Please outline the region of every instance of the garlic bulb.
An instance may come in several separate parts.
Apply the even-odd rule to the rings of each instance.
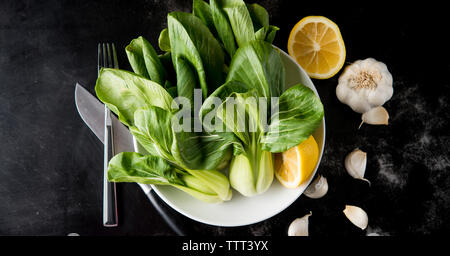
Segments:
[[[309,230],[308,232],[309,226],[309,216],[313,215],[311,211],[310,213],[300,218],[295,219],[290,225],[288,229],[288,236],[309,236]]]
[[[368,223],[368,217],[366,212],[359,207],[348,205],[347,204],[345,208],[343,211],[346,217],[355,225],[360,228],[364,230],[367,227]]]
[[[360,150],[360,149],[356,148],[356,149],[347,155],[345,159],[345,167],[347,171],[353,178],[362,180],[367,181],[370,186],[370,181],[364,178],[365,171],[367,162],[367,153]]]
[[[348,105],[355,111],[359,113],[364,113],[375,107],[382,105],[393,96],[393,79],[385,64],[372,58],[368,58],[364,60],[359,60],[347,67],[339,78],[338,85],[336,89],[337,98],[343,103]]]
[[[388,125],[389,115],[387,111],[384,107],[380,106],[370,110],[362,115],[362,121],[359,127],[360,128],[361,127],[363,123],[365,123],[373,125]]]
[[[328,190],[328,186],[327,179],[324,177],[320,175],[308,186],[309,187],[305,190],[304,194],[310,198],[315,199],[323,197],[327,192]]]

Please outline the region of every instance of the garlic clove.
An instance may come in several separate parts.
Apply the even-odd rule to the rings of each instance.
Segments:
[[[288,229],[288,236],[309,236],[309,216],[313,215],[311,211],[309,214],[307,214],[301,218],[298,218],[293,221],[290,225]]]
[[[373,125],[388,125],[389,115],[387,111],[384,107],[380,106],[370,110],[362,115],[362,121],[358,129],[362,126],[363,123],[365,123]]]
[[[356,206],[346,205],[345,210],[344,208],[343,212],[348,219],[356,226],[362,229],[363,230],[367,228],[368,222],[368,216],[366,212],[362,209],[361,208]]]
[[[304,193],[307,197],[314,199],[320,198],[324,196],[327,193],[328,189],[328,183],[326,178],[320,175],[308,186]]]
[[[366,170],[367,158],[367,153],[357,148],[356,149],[347,155],[345,159],[345,167],[350,176],[354,177],[353,178],[362,180],[367,181],[370,186],[370,181],[364,178],[365,170]]]

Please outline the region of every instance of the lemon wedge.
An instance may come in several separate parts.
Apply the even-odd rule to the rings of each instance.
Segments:
[[[282,185],[288,188],[295,188],[297,187],[309,179],[315,168],[319,158],[319,147],[313,136],[310,136],[309,138],[297,146],[293,147],[282,153],[275,154],[275,176]]]

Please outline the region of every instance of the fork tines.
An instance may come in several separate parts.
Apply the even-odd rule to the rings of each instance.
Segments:
[[[114,43],[111,44],[107,43],[99,43],[98,46],[98,71],[99,73],[101,68],[118,68],[118,63],[116,51]]]

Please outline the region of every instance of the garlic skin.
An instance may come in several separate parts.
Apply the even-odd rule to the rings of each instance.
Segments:
[[[328,189],[328,183],[326,178],[320,175],[308,186],[308,187],[304,192],[304,194],[308,197],[313,199],[317,199],[322,197],[327,193]]]
[[[367,181],[370,186],[370,181],[364,178],[365,170],[366,170],[367,158],[367,153],[357,148],[356,149],[347,155],[345,159],[345,167],[350,176],[354,177],[353,178],[362,180]]]
[[[356,226],[362,229],[363,230],[367,228],[368,222],[368,216],[366,212],[362,209],[361,208],[356,206],[346,205],[345,210],[344,208],[343,212],[348,219]]]
[[[308,232],[309,226],[309,216],[313,215],[311,211],[310,213],[300,218],[295,219],[290,225],[288,229],[288,236],[309,236],[309,230]]]
[[[373,125],[388,125],[389,115],[387,111],[384,107],[380,106],[370,110],[362,115],[362,121],[358,129],[362,126],[363,123],[365,123]]]
[[[354,111],[362,114],[375,107],[381,106],[393,96],[393,78],[386,65],[372,58],[368,58],[364,60],[359,60],[348,66],[345,69],[339,78],[337,87],[336,88],[336,93],[338,100],[351,107]]]

